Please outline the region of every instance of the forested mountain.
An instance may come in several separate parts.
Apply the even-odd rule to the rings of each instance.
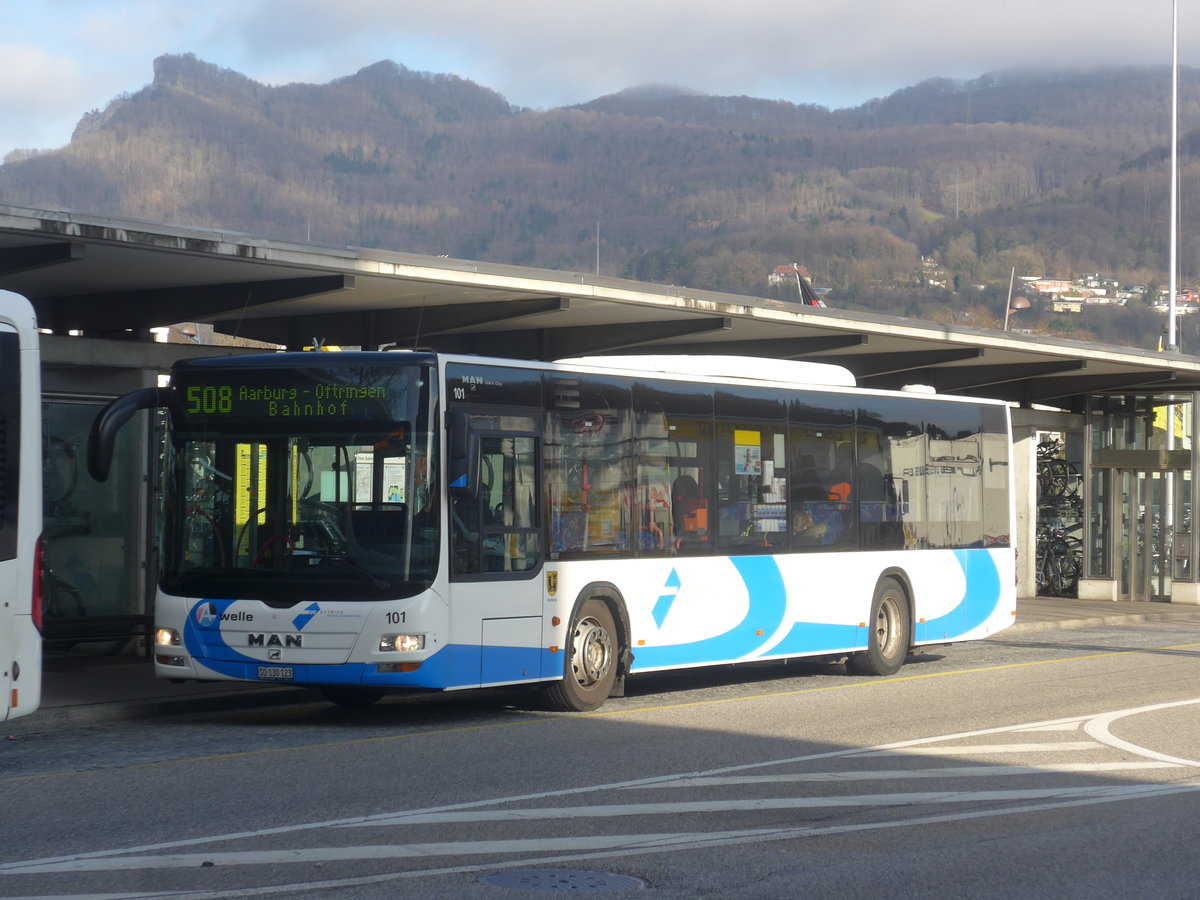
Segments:
[[[742,293],[767,294],[766,276],[777,264],[805,264],[836,304],[939,317],[1001,310],[1010,273],[1066,277],[1085,271],[1109,273],[1123,281],[1166,284],[1170,72],[1165,68],[1110,68],[1088,72],[996,72],[971,81],[932,80],[844,111],[745,97],[716,97],[664,86],[634,88],[573,107],[544,110],[517,109],[493,91],[453,76],[424,74],[384,61],[327,84],[269,87],[187,55],[156,59],[152,84],[84,117],[66,148],[12,152],[0,168],[0,201],[243,231],[279,238],[364,246],[593,272],[599,231],[601,272]],[[1182,142],[1182,278],[1200,275],[1200,207],[1187,201],[1200,189],[1200,169]],[[1182,71],[1180,122],[1200,122],[1200,72]],[[947,274],[946,289],[930,289],[922,278],[921,256],[936,256]],[[1096,321],[1088,326],[1108,340],[1128,328]],[[1141,328],[1157,328],[1148,313]]]

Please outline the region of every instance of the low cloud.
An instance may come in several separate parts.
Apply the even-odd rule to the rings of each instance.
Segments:
[[[62,144],[83,113],[150,82],[152,59],[165,53],[188,53],[272,85],[294,81],[326,82],[386,58],[416,70],[455,74],[501,92],[511,103],[538,108],[577,103],[639,84],[666,83],[715,94],[746,95],[836,107],[851,106],[932,77],[973,78],[989,71],[1027,66],[1091,68],[1100,64],[1170,63],[1170,8],[1152,11],[1111,0],[1012,0],[1005,4],[966,5],[948,0],[806,4],[769,0],[698,4],[693,0],[555,0],[450,0],[423,4],[387,0],[212,0],[198,5],[111,0],[103,4],[66,0],[48,4],[0,0],[6,21],[5,78],[0,85],[0,155],[13,146]],[[1188,22],[1180,40],[1183,64],[1200,36],[1200,22]]]

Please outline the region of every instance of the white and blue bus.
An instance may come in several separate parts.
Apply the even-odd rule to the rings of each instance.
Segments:
[[[459,689],[540,682],[553,707],[587,711],[623,691],[627,674],[801,656],[843,657],[855,674],[896,673],[912,647],[980,638],[1010,625],[1015,607],[1009,416],[1003,403],[908,392],[863,391],[842,367],[727,357],[620,357],[542,363],[417,352],[290,353],[182,361],[173,366],[169,387],[146,389],[114,401],[95,421],[88,450],[92,474],[104,479],[117,427],[140,408],[165,407],[169,422],[154,656],[160,678],[229,679],[317,686],[335,703],[367,703],[394,689]]]
[[[33,713],[40,704],[42,655],[41,537],[42,527],[42,462],[39,340],[33,308],[23,296],[0,290],[0,721]]]

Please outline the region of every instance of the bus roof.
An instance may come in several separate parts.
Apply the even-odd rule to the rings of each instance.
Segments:
[[[621,355],[613,356],[579,357],[559,359],[555,363],[566,365],[616,369],[624,371],[649,372],[705,377],[715,377],[778,382],[788,384],[826,385],[852,387],[856,386],[855,378],[849,370],[841,366],[814,362],[725,355]]]

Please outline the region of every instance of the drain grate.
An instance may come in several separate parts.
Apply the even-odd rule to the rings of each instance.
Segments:
[[[567,870],[517,870],[490,874],[478,878],[481,883],[497,887],[530,891],[606,891],[637,890],[647,887],[646,882],[635,877],[611,873]]]

